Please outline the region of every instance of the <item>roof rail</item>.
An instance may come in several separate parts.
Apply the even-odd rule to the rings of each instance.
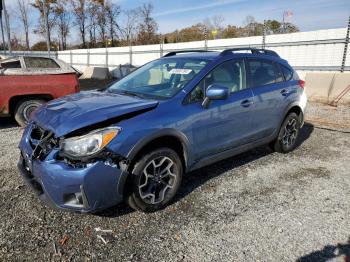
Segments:
[[[230,53],[241,51],[251,51],[252,54],[263,54],[273,56],[279,57],[279,56],[275,51],[263,49],[251,48],[230,48],[232,49],[227,49],[221,52],[221,55],[224,56]]]
[[[213,51],[203,50],[198,49],[196,50],[190,50],[176,51],[170,52],[162,57],[167,57],[174,56],[181,53],[194,53],[207,52],[211,52]]]

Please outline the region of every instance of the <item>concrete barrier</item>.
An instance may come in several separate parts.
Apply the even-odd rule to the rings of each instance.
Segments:
[[[82,77],[81,75],[80,79],[96,79],[103,80],[110,79],[111,77],[110,73],[108,68],[98,67],[86,67],[84,71]]]
[[[305,86],[306,92],[310,101],[316,101],[325,103],[329,103],[333,101],[340,93],[350,85],[350,72],[341,73],[327,72],[328,73],[322,72],[311,72],[305,74],[306,88]],[[338,102],[341,104],[350,104],[350,91]]]

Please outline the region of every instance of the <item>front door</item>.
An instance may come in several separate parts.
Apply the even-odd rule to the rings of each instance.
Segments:
[[[191,112],[191,125],[193,146],[197,159],[215,154],[244,144],[250,142],[251,126],[251,119],[250,112],[253,105],[253,95],[251,89],[247,88],[246,83],[244,60],[230,60],[221,64],[210,72],[197,86],[190,94],[188,100],[188,104],[183,107],[187,112]],[[231,92],[230,96],[224,100],[213,100],[208,108],[203,108],[202,105],[205,90],[212,84],[215,84],[228,87]]]

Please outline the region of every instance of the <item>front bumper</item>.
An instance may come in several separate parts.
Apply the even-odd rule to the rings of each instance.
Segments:
[[[109,166],[102,162],[97,162],[86,168],[76,168],[70,167],[63,163],[53,162],[47,162],[33,161],[32,166],[32,171],[28,170],[23,157],[21,157],[18,166],[21,174],[26,182],[38,196],[43,201],[49,206],[54,208],[65,209],[84,213],[93,212],[104,209],[117,204],[123,201],[123,194],[119,190],[123,175],[121,170],[115,167]]]
[[[31,158],[33,151],[24,137],[20,144],[21,156],[18,165],[21,174],[25,181],[33,190],[41,200],[51,207],[85,213],[94,212],[113,206],[123,201],[123,189],[127,174],[120,168],[116,164],[112,164],[108,161],[101,160],[81,167],[76,167],[56,159],[57,151],[53,150],[44,160],[34,159]]]

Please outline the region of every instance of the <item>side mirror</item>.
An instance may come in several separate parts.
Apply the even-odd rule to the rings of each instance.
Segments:
[[[228,98],[230,93],[230,92],[229,88],[221,85],[214,84],[209,86],[206,92],[206,96],[202,104],[202,105],[204,108],[208,108],[211,100],[224,100]]]

